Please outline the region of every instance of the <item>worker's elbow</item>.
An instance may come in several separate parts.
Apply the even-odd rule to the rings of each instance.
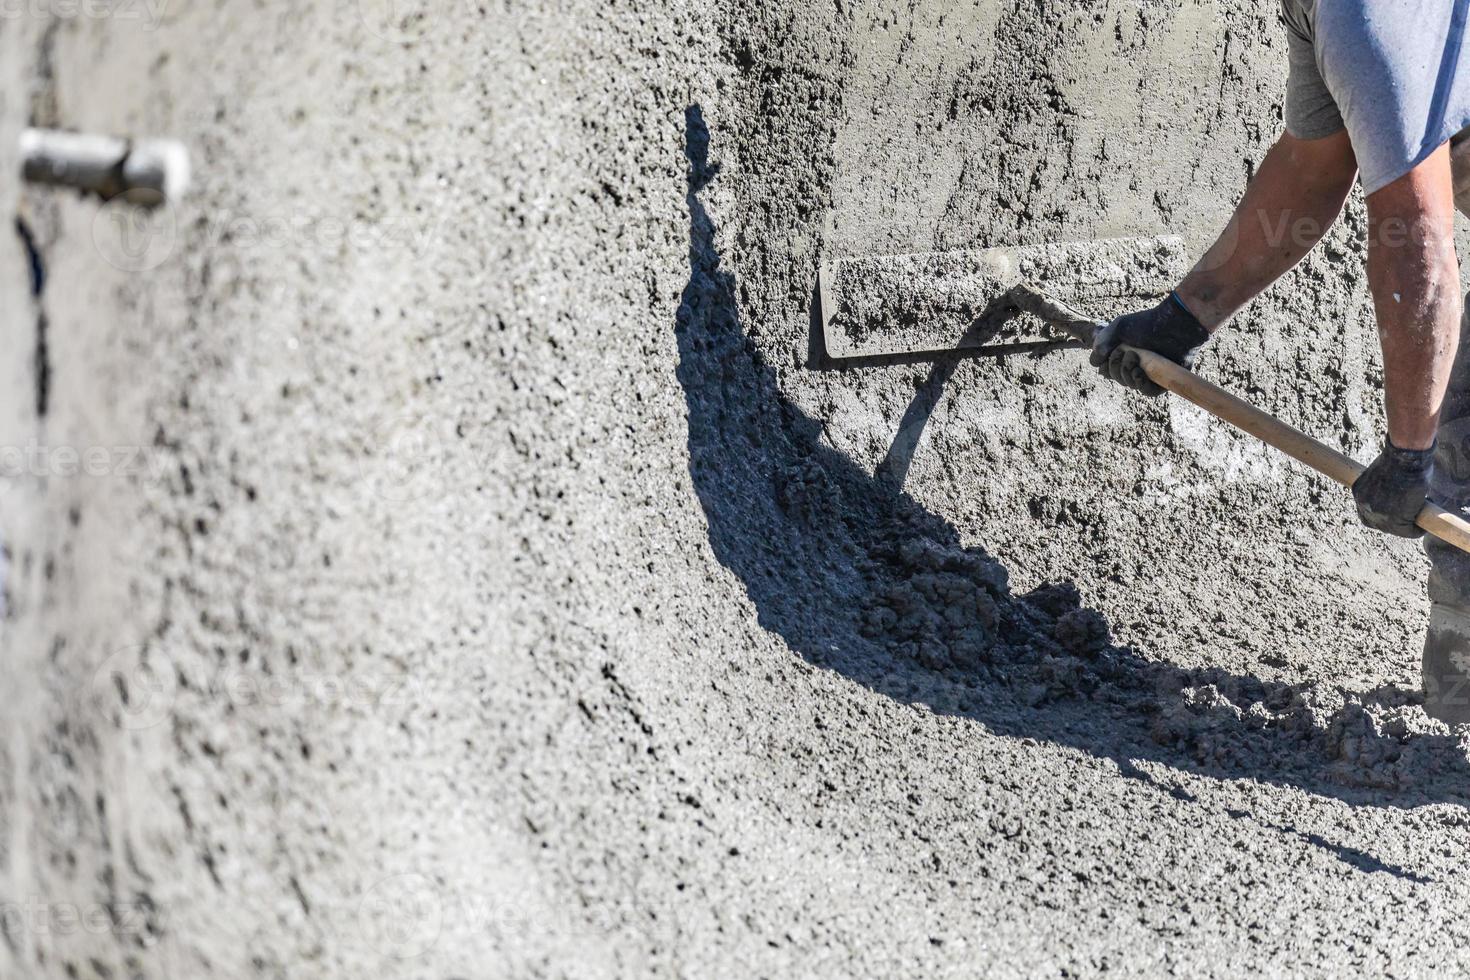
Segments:
[[[1455,264],[1453,234],[1454,208],[1452,198],[1448,154],[1440,151],[1398,179],[1367,196],[1370,249],[1376,249],[1384,260],[1421,266],[1427,274],[1440,275]]]
[[[1303,184],[1318,188],[1327,196],[1345,196],[1357,175],[1358,169],[1356,157],[1346,131],[1316,139],[1303,139],[1283,131],[1272,152],[1280,155],[1293,175]]]
[[[1385,270],[1392,270],[1396,279],[1421,281],[1427,286],[1451,285],[1454,291],[1458,290],[1459,271],[1453,235],[1453,225],[1445,222],[1444,217],[1430,210],[1410,210],[1370,216],[1369,231],[1370,264]]]

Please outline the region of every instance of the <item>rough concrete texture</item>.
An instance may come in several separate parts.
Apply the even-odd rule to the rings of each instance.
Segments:
[[[0,235],[0,415],[11,474],[0,508],[8,568],[0,785],[0,975],[23,977],[482,977],[521,976],[1445,974],[1467,959],[1465,749],[1415,704],[1426,565],[1415,547],[1360,531],[1343,494],[1182,404],[1104,387],[1078,352],[837,370],[811,363],[814,283],[823,259],[1172,234],[1202,247],[1278,129],[1286,46],[1272,6],[1236,0],[998,0],[458,3],[408,6],[338,4],[169,5],[157,20],[35,15],[0,21],[0,165],[11,171],[24,124],[179,137],[194,149],[198,192],[151,218],[51,191],[0,183],[17,234]],[[1363,459],[1382,436],[1359,202],[1305,266],[1241,317],[1204,360],[1204,373]]]

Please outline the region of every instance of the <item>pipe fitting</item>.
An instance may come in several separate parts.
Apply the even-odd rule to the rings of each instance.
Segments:
[[[162,139],[131,140],[115,137],[53,130],[25,129],[19,138],[24,180],[35,184],[74,188],[110,200],[120,194],[130,194],[130,199],[143,206],[156,206],[179,199],[186,190],[190,179],[189,152],[177,141]]]

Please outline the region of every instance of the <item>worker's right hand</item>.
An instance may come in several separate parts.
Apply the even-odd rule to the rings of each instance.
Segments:
[[[1090,361],[1104,377],[1153,397],[1165,390],[1148,378],[1136,353],[1122,349],[1124,345],[1155,352],[1192,371],[1197,352],[1211,338],[1207,329],[1184,306],[1173,293],[1154,308],[1118,318],[1099,330],[1095,338]]]
[[[1426,501],[1432,476],[1435,449],[1413,450],[1398,449],[1390,440],[1373,463],[1369,465],[1351,487],[1361,521],[1369,527],[1396,536],[1414,538],[1422,536],[1425,532],[1416,526],[1416,519]]]

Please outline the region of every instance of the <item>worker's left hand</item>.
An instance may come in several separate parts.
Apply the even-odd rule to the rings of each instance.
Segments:
[[[1136,351],[1124,350],[1125,346],[1155,352],[1192,371],[1198,350],[1211,338],[1209,332],[1172,293],[1154,308],[1121,317],[1104,326],[1096,335],[1090,361],[1104,377],[1153,397],[1165,391],[1146,375]]]
[[[1400,537],[1417,538],[1425,533],[1414,522],[1426,502],[1433,466],[1434,448],[1423,450],[1403,450],[1388,442],[1383,451],[1355,482],[1352,489],[1360,518],[1368,527]]]

